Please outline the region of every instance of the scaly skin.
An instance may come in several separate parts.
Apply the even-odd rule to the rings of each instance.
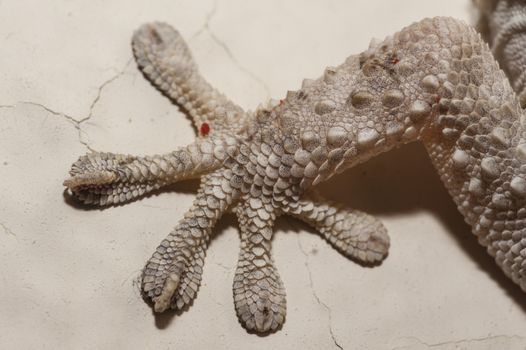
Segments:
[[[526,56],[523,52],[526,47],[526,3],[522,0],[477,0],[476,3],[480,10],[482,16],[480,25],[483,27],[491,48],[494,55],[509,78],[512,86],[519,96],[522,108],[526,107]]]
[[[365,264],[380,263],[387,255],[389,239],[381,223],[369,215],[332,203],[313,191],[312,187],[335,174],[402,144],[415,141],[423,142],[442,180],[479,241],[509,277],[526,291],[526,182],[524,173],[526,160],[525,119],[514,92],[489,50],[476,31],[464,23],[450,18],[434,18],[415,23],[358,55],[351,56],[340,66],[326,69],[322,77],[316,80],[305,80],[300,91],[291,91],[281,103],[260,108],[253,113],[246,113],[212,88],[199,74],[180,35],[165,23],[144,24],[134,35],[133,46],[138,65],[155,86],[186,109],[193,118],[201,135],[194,144],[163,156],[140,157],[106,154],[88,154],[75,163],[65,184],[81,201],[101,205],[128,201],[181,178],[202,177],[201,186],[192,207],[172,233],[157,248],[142,274],[142,292],[153,303],[155,312],[184,308],[195,298],[201,277],[203,261],[211,229],[224,212],[232,209],[238,217],[241,231],[241,249],[233,287],[235,307],[240,321],[249,331],[266,332],[277,330],[284,323],[286,306],[284,288],[271,255],[272,228],[276,218],[283,214],[295,216],[311,225],[342,254]]]

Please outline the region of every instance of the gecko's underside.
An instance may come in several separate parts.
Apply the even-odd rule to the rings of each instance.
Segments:
[[[132,44],[137,63],[145,75],[157,88],[187,111],[200,133],[195,142],[167,154],[142,157],[107,153],[91,153],[81,157],[71,168],[70,177],[63,183],[83,203],[103,206],[130,201],[169,184],[188,178],[201,178],[201,184],[193,205],[172,232],[160,244],[143,270],[140,284],[144,297],[153,303],[154,310],[183,309],[196,297],[211,231],[224,212],[232,209],[239,221],[241,245],[233,286],[236,313],[245,328],[258,332],[275,331],[284,323],[286,310],[285,291],[271,254],[274,219],[283,214],[296,217],[312,226],[343,255],[365,264],[377,264],[387,256],[389,240],[384,226],[373,216],[330,202],[311,188],[337,173],[402,144],[414,141],[423,142],[445,185],[479,241],[507,275],[526,292],[526,120],[515,92],[477,32],[463,22],[449,18],[434,18],[415,23],[381,42],[372,43],[367,51],[350,57],[340,66],[327,68],[320,79],[304,81],[301,90],[289,92],[285,99],[247,113],[210,86],[199,73],[186,45],[178,32],[166,24],[156,23],[144,25],[135,33]],[[505,28],[511,17],[523,9],[512,1],[480,1],[490,36],[507,72],[512,75],[523,67],[516,51],[523,49],[521,29]],[[512,78],[513,87],[520,93],[524,85],[521,77]]]

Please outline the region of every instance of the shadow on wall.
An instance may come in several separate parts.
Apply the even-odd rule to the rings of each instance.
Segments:
[[[428,211],[437,217],[447,230],[444,234],[450,234],[471,259],[477,262],[480,269],[487,272],[513,299],[526,313],[526,297],[520,287],[507,278],[491,256],[486,253],[486,249],[479,245],[476,238],[471,232],[470,226],[466,224],[434,168],[423,145],[419,143],[413,143],[380,155],[322,184],[319,189],[326,196],[352,208],[361,210],[373,215],[409,217],[411,212],[422,211]],[[390,233],[391,240],[396,240],[396,234]]]

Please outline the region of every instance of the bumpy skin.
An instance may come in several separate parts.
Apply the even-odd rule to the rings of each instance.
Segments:
[[[241,249],[234,282],[234,303],[240,322],[249,330],[259,332],[275,331],[284,323],[286,308],[285,291],[271,255],[272,226],[280,214],[292,215],[310,224],[341,253],[362,263],[379,263],[387,254],[389,239],[381,223],[369,215],[334,204],[313,191],[312,187],[337,173],[402,144],[415,141],[423,142],[445,185],[478,239],[510,278],[526,290],[526,179],[526,143],[524,131],[526,120],[510,84],[477,32],[463,22],[448,18],[433,18],[413,24],[358,55],[351,56],[340,66],[327,69],[318,80],[305,80],[300,90],[289,92],[281,103],[260,108],[253,113],[246,113],[208,85],[199,74],[180,35],[168,25],[159,23],[147,24],[134,33],[133,46],[139,66],[152,83],[189,112],[202,134],[194,144],[163,156],[141,157],[90,153],[75,163],[65,184],[81,201],[101,205],[128,201],[169,183],[191,177],[202,177],[201,187],[192,207],[172,233],[157,248],[142,274],[142,291],[157,312],[171,308],[181,309],[190,304],[195,296],[200,282],[204,257],[211,229],[225,211],[232,209],[238,217],[241,233]]]
[[[489,42],[494,55],[501,65],[502,69],[506,72],[514,89],[519,95],[519,99],[523,108],[526,107],[526,57],[525,53],[526,43],[526,2],[523,0],[477,0],[476,2],[482,15],[480,24],[483,28]]]

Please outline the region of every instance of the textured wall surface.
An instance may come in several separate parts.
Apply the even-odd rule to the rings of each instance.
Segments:
[[[217,228],[206,259],[202,285],[193,307],[181,315],[167,313],[156,317],[140,297],[135,281],[147,258],[190,206],[197,183],[181,183],[166,192],[122,206],[102,210],[81,208],[64,196],[62,182],[71,163],[89,149],[136,154],[163,153],[192,141],[194,132],[188,119],[141,76],[132,59],[130,40],[133,30],[146,21],[163,20],[176,26],[187,40],[203,73],[212,83],[244,108],[252,109],[270,97],[279,98],[299,85],[304,77],[318,77],[326,66],[340,64],[348,55],[364,50],[373,36],[381,38],[425,16],[450,15],[473,22],[469,0],[411,1],[248,1],[66,1],[0,1],[0,97],[0,281],[0,348],[148,349],[266,349],[270,348],[341,349],[524,349],[526,345],[526,295],[503,274],[475,240],[434,171],[421,145],[412,144],[381,156],[322,185],[324,194],[382,219],[392,237],[389,258],[379,267],[365,268],[345,259],[300,222],[282,217],[278,222],[273,252],[287,291],[287,319],[282,330],[265,338],[249,334],[238,323],[233,306],[232,284],[239,244],[237,225],[232,217],[226,217]]]

